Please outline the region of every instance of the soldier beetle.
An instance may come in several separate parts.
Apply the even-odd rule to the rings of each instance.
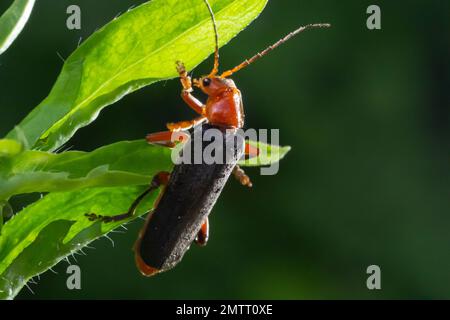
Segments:
[[[215,44],[214,65],[212,70],[208,75],[192,80],[182,62],[176,63],[182,87],[181,96],[185,103],[199,115],[193,120],[167,124],[167,131],[150,134],[146,138],[149,143],[172,147],[177,144],[173,137],[176,132],[178,140],[186,143],[181,152],[186,152],[186,146],[192,147],[192,142],[186,142],[188,138],[187,131],[193,129],[202,136],[208,129],[216,129],[222,133],[221,140],[224,150],[232,156],[223,163],[215,164],[177,164],[171,172],[160,172],[153,179],[149,188],[134,201],[127,213],[115,216],[102,216],[94,214],[85,214],[91,221],[98,220],[106,223],[130,218],[134,215],[138,206],[147,195],[161,187],[163,190],[156,202],[153,212],[149,215],[134,247],[136,265],[143,275],[150,276],[172,268],[179,263],[193,241],[200,245],[206,245],[209,235],[209,226],[208,217],[230,175],[233,174],[244,186],[252,187],[250,179],[236,163],[245,154],[250,157],[257,155],[258,150],[244,144],[234,132],[244,126],[244,111],[241,93],[230,76],[250,65],[293,37],[308,29],[329,27],[329,24],[312,24],[300,27],[269,47],[231,69],[219,75],[219,35],[214,13],[208,1],[204,0],[214,28]],[[194,85],[209,97],[205,105],[192,95]],[[209,144],[202,138],[202,149]]]

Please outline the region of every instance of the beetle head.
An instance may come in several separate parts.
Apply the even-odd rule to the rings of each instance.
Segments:
[[[213,96],[218,94],[230,88],[237,88],[233,80],[216,76],[207,75],[209,76],[204,76],[199,79],[194,79],[193,82],[194,86],[200,89],[209,96]]]

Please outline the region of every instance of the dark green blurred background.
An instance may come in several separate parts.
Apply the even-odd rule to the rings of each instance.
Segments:
[[[34,295],[24,288],[20,299],[51,298],[211,298],[283,299],[324,298],[450,298],[450,100],[449,95],[450,1],[348,1],[316,0],[290,1],[272,0],[258,20],[222,50],[222,66],[232,67],[301,24],[316,22],[331,22],[333,29],[307,32],[234,78],[244,95],[248,128],[280,128],[281,144],[293,147],[276,176],[260,176],[257,169],[248,170],[254,181],[254,190],[247,190],[234,181],[229,182],[211,217],[212,236],[206,248],[193,247],[180,265],[170,272],[149,279],[141,277],[135,268],[131,247],[142,224],[141,220],[132,223],[125,234],[113,234],[115,248],[107,238],[93,243],[95,250],[86,249],[87,256],[76,256],[82,271],[82,291],[69,291],[66,287],[66,261],[54,268],[59,273],[46,272],[37,285],[31,285]],[[47,95],[63,64],[56,54],[66,57],[75,49],[80,37],[84,39],[119,13],[141,0],[38,0],[29,24],[10,50],[0,58],[0,137],[4,135]],[[174,80],[151,86],[129,96],[105,110],[94,124],[80,131],[68,145],[79,150],[90,150],[116,141],[143,138],[146,133],[164,129],[165,122],[192,118],[193,114],[179,99],[179,82]],[[82,11],[82,31],[70,31],[65,27],[66,9],[69,4],[80,4]],[[382,31],[369,31],[366,27],[366,7],[377,3],[382,9]],[[366,287],[366,267],[372,264],[380,265],[382,272],[382,291],[369,291]],[[212,67],[210,59],[196,70],[194,75],[199,75]],[[1,0],[0,11],[4,11],[11,1]],[[20,209],[21,202],[19,198],[14,204]]]

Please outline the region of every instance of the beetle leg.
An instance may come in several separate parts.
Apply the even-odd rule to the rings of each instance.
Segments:
[[[260,151],[258,147],[253,146],[247,142],[245,145],[245,155],[246,159],[254,158],[255,157],[259,156]]]
[[[160,145],[172,148],[178,143],[184,143],[189,140],[189,136],[187,133],[181,132],[177,132],[175,133],[171,131],[162,131],[164,132],[160,132],[149,134],[147,135],[146,139],[148,143],[153,144]]]
[[[193,92],[191,77],[188,74],[184,65],[182,62],[178,61],[177,64],[177,70],[179,74],[181,83],[182,85],[182,89],[181,96],[187,105],[200,115],[204,115],[205,111],[205,107],[203,103],[202,103],[190,93]]]
[[[196,244],[201,245],[199,246],[204,246],[207,244],[209,237],[209,220],[210,219],[206,218],[200,230],[197,235],[196,239],[195,240]]]
[[[194,127],[207,121],[207,118],[203,116],[187,121],[183,121],[175,123],[167,123],[166,125],[169,130],[173,132],[174,131],[188,130]]]
[[[233,174],[238,181],[244,186],[251,188],[253,185],[250,179],[246,174],[239,166],[240,165],[236,165],[233,171]]]
[[[144,191],[132,204],[129,209],[126,213],[113,216],[105,216],[94,214],[95,213],[85,214],[85,215],[90,221],[94,221],[98,220],[106,223],[113,222],[121,221],[130,218],[134,216],[139,205],[148,194],[157,189],[162,185],[167,185],[168,181],[170,177],[170,173],[166,172],[160,172],[154,176],[151,183],[149,188]]]
[[[205,106],[196,98],[189,92],[183,89],[181,95],[182,98],[187,105],[196,112],[201,115],[204,115],[205,113]]]
[[[177,61],[176,64],[176,68],[180,78],[181,83],[183,87],[183,91],[190,92],[192,92],[193,91],[191,78],[188,74],[186,69],[184,63],[180,61]]]
[[[205,112],[206,109],[204,104],[203,104],[196,98],[190,93],[193,91],[191,77],[189,76],[183,63],[178,61],[177,64],[177,70],[179,74],[182,87],[181,97],[189,107],[202,116],[193,120],[187,121],[183,121],[175,123],[169,123],[166,125],[169,130],[172,131],[188,130],[206,121]]]

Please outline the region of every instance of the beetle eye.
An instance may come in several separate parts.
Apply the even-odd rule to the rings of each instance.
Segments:
[[[211,83],[211,79],[210,78],[207,78],[203,79],[203,85],[204,87],[208,87]]]

